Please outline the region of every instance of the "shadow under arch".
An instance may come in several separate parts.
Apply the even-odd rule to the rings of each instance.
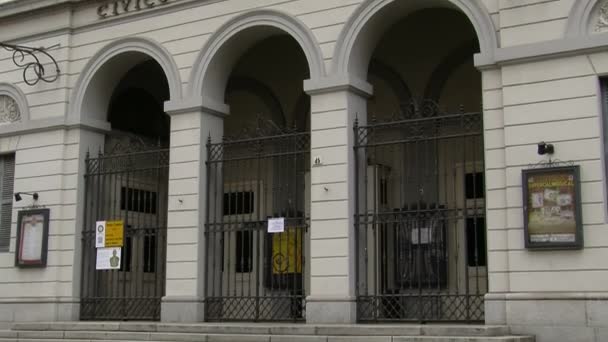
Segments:
[[[362,80],[366,79],[369,63],[376,44],[387,29],[408,14],[421,9],[442,7],[454,9],[463,13],[469,20],[476,32],[480,45],[480,55],[486,59],[493,59],[494,52],[498,47],[498,40],[495,27],[487,10],[480,0],[418,0],[410,1],[388,0],[366,0],[348,20],[338,38],[332,63],[333,72],[339,75],[345,75],[349,74]]]
[[[399,100],[399,108],[404,109],[410,104],[413,95],[408,85],[401,77],[398,72],[389,66],[376,59],[372,59],[369,65],[369,74],[378,77],[388,84],[391,90]]]
[[[451,75],[461,66],[468,61],[472,59],[473,54],[478,50],[478,44],[474,40],[463,44],[449,53],[433,71],[429,79],[424,92],[424,99],[431,100],[438,104],[442,92]]]
[[[174,101],[182,98],[181,79],[178,68],[172,56],[163,46],[151,39],[140,37],[131,37],[112,42],[101,49],[89,60],[80,75],[74,87],[74,92],[71,96],[68,117],[91,122],[105,123],[108,108],[114,88],[120,81],[122,76],[135,65],[147,60],[154,60],[160,65],[168,82],[169,90],[169,100]]]
[[[254,78],[242,76],[230,77],[226,90],[226,96],[227,94],[239,91],[247,92],[254,95],[259,98],[270,111],[273,121],[278,124],[284,126],[287,124],[285,115],[281,103],[270,87]]]
[[[300,46],[307,60],[311,79],[317,79],[325,75],[325,69],[320,47],[311,31],[298,19],[279,11],[266,9],[245,13],[230,20],[217,30],[205,45],[195,61],[189,83],[189,95],[195,98],[202,97],[201,101],[207,107],[227,109],[224,103],[224,94],[232,69],[243,54],[257,43],[271,36],[287,34],[293,38]]]

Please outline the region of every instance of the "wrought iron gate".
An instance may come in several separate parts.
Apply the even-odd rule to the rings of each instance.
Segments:
[[[83,258],[80,314],[82,320],[160,320],[160,304],[165,288],[165,271],[168,173],[169,157],[168,149],[125,154],[107,155],[86,159],[85,190],[85,210],[82,237]],[[120,258],[120,269],[108,270],[96,270],[97,257],[95,223],[101,220],[121,220],[124,224],[124,238]]]
[[[310,133],[281,130],[269,121],[258,119],[258,128],[252,136],[245,132],[234,139],[226,138],[220,143],[208,143],[207,177],[207,220],[205,229],[206,247],[206,319],[210,321],[296,321],[304,319],[306,279],[306,256],[309,214],[308,199]],[[268,233],[268,222],[269,218],[284,218],[284,231],[280,233]]]
[[[482,120],[482,113],[446,113],[439,110],[437,105],[429,101],[411,105],[403,115],[385,120],[371,120],[366,125],[355,124],[356,198],[356,217],[358,315],[359,321],[482,321],[484,317],[483,295],[487,292],[484,180]]]

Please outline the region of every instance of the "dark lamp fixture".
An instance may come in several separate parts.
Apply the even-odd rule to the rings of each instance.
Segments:
[[[36,201],[38,200],[39,196],[40,195],[36,192],[32,193],[24,192],[18,192],[14,194],[14,197],[16,201],[21,201],[22,199],[21,195],[27,195],[32,196],[32,198]]]
[[[541,142],[537,144],[538,148],[537,152],[539,155],[543,155],[547,154],[552,155],[554,152],[554,146],[553,144],[549,144],[545,142]]]

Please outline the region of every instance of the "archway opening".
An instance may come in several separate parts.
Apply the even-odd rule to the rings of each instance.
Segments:
[[[105,154],[125,153],[169,147],[170,119],[163,109],[164,102],[169,100],[169,89],[167,81],[161,66],[155,60],[147,60],[137,64],[125,73],[114,89],[110,98],[107,115],[107,119],[111,126],[111,133],[106,137]],[[126,139],[130,141],[129,145],[120,142]]]
[[[301,321],[305,319],[306,271],[305,265],[309,194],[310,146],[309,122],[310,100],[303,90],[303,83],[310,73],[306,57],[297,41],[285,33],[266,37],[258,41],[236,58],[226,83],[224,98],[231,111],[224,121],[224,141],[212,145],[211,150],[221,149],[222,155],[210,161],[209,175],[211,199],[216,210],[208,219],[213,230],[208,235],[208,239],[215,242],[207,245],[208,274],[207,295],[207,320]],[[278,231],[270,234],[272,222],[276,222]]]
[[[159,320],[161,299],[165,292],[165,276],[169,151],[169,117],[163,110],[163,103],[169,99],[169,85],[162,67],[153,59],[141,53],[127,52],[114,57],[101,66],[94,76],[85,93],[83,105],[84,114],[95,120],[108,121],[111,127],[104,137],[103,150],[98,156],[87,158],[85,180],[85,206],[83,236],[83,262],[81,290],[81,320]]]
[[[483,297],[487,289],[483,130],[481,108],[481,76],[473,64],[473,56],[480,50],[475,28],[463,13],[453,8],[409,8],[392,26],[366,35],[377,37],[374,45],[369,41],[367,80],[374,86],[374,94],[368,101],[368,115],[357,130],[358,145],[356,154],[359,170],[359,210],[357,214],[358,264],[358,312],[360,321],[484,321]]]

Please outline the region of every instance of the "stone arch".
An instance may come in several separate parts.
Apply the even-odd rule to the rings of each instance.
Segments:
[[[590,21],[593,11],[600,2],[597,0],[576,0],[569,13],[565,35],[569,38],[573,38],[585,36],[589,35],[589,29]]]
[[[383,33],[392,25],[407,14],[420,9],[440,6],[455,9],[467,16],[475,30],[480,44],[480,54],[484,60],[493,59],[494,53],[498,46],[498,41],[496,30],[489,14],[480,0],[436,0],[414,1],[384,0],[366,0],[348,20],[337,41],[332,64],[333,72],[339,75],[352,75],[362,80],[366,80],[367,70],[375,45]]]
[[[230,20],[217,30],[206,44],[195,61],[189,84],[189,94],[194,98],[200,98],[204,106],[214,108],[223,108],[224,94],[232,68],[245,51],[264,39],[274,35],[287,34],[297,41],[307,59],[311,79],[320,79],[325,73],[324,64],[320,47],[312,33],[301,21],[287,14],[274,10],[257,10],[240,15]]]
[[[105,116],[112,92],[125,72],[140,62],[151,59],[155,60],[163,70],[169,86],[170,101],[181,100],[182,96],[181,79],[178,68],[170,53],[160,44],[151,39],[140,37],[132,37],[115,41],[105,46],[92,57],[82,71],[74,87],[74,92],[71,97],[69,114],[72,118],[85,119],[94,122],[105,122]],[[112,72],[107,72],[109,68]]]
[[[4,82],[0,82],[0,96],[7,96],[11,98],[15,103],[19,111],[20,115],[20,119],[10,123],[25,122],[30,121],[29,107],[26,96],[22,90],[18,87],[12,84]]]

